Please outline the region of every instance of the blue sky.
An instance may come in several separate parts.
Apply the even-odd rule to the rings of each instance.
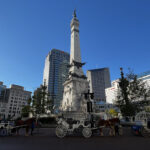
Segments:
[[[3,81],[5,85],[16,84],[24,86],[26,90],[35,90],[42,82],[45,57],[52,48],[56,48],[70,53],[70,21],[71,21],[74,8],[77,10],[77,16],[80,22],[80,44],[82,57],[82,61],[87,63],[84,68],[84,72],[89,69],[108,67],[110,68],[111,78],[112,80],[117,79],[120,75],[119,67],[123,67],[125,71],[130,67],[138,74],[145,71],[150,70],[150,13],[150,0],[0,0],[0,81]]]

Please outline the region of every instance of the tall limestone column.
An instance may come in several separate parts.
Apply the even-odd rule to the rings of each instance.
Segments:
[[[76,65],[74,65],[74,63],[78,64],[77,63],[82,65],[81,62],[81,58],[80,47],[79,32],[79,22],[76,16],[76,12],[74,10],[74,15],[70,25],[71,27],[71,42],[70,57],[70,62],[71,66],[70,71],[71,73],[75,73],[79,75],[83,75],[83,72],[81,67],[79,68],[78,69]]]
[[[88,90],[88,87],[89,85],[86,77],[83,72],[82,68],[82,64],[83,65],[85,64],[81,62],[80,46],[79,33],[79,22],[76,16],[76,12],[74,10],[73,20],[72,18],[71,25],[71,40],[70,59],[70,63],[69,76],[68,80],[64,83],[64,90],[62,104],[61,109],[64,111],[85,111],[84,102],[85,104],[84,96],[84,92],[85,94]]]

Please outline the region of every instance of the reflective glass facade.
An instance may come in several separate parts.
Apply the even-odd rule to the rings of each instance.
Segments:
[[[99,101],[106,101],[105,89],[109,87],[111,87],[110,75],[109,68],[101,68],[99,69],[88,70],[87,72],[87,76],[89,83],[90,87],[90,91],[94,93],[94,100],[98,102]]]
[[[57,50],[58,49],[55,49],[51,50],[46,58],[45,63],[43,79],[43,82],[45,82],[48,88],[48,93],[49,91],[50,96],[53,100],[56,107],[60,107],[59,106],[63,96],[63,84],[65,81],[68,75],[69,68],[68,67],[70,56],[69,54],[63,51]]]

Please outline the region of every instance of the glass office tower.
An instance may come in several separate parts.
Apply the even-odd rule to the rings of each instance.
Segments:
[[[52,49],[47,56],[45,60],[44,74],[43,77],[43,84],[45,81],[46,86],[48,87],[48,91],[50,95],[50,97],[53,101],[55,106],[56,107],[58,108],[62,99],[63,95],[63,84],[67,78],[69,69],[68,66],[70,58],[70,57],[69,53],[60,50],[54,49]]]
[[[111,87],[110,75],[109,68],[101,68],[99,69],[88,70],[87,72],[87,76],[89,83],[90,87],[90,91],[94,93],[94,100],[97,102],[102,101],[106,101],[105,89],[109,87]]]

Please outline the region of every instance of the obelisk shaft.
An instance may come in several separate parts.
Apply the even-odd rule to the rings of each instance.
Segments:
[[[75,14],[71,22],[71,42],[70,57],[70,64],[71,64],[73,60],[81,63],[81,59],[80,48],[79,31],[79,22],[77,18],[76,19],[76,15]]]
[[[80,47],[79,32],[79,22],[76,16],[76,14],[74,11],[74,16],[71,22],[71,41],[70,56],[70,65],[72,65],[72,66],[69,71],[70,71],[70,73],[76,74],[80,76],[84,75],[83,74],[82,68],[80,67],[79,69],[75,64],[74,66],[74,62],[81,63],[81,58]]]

